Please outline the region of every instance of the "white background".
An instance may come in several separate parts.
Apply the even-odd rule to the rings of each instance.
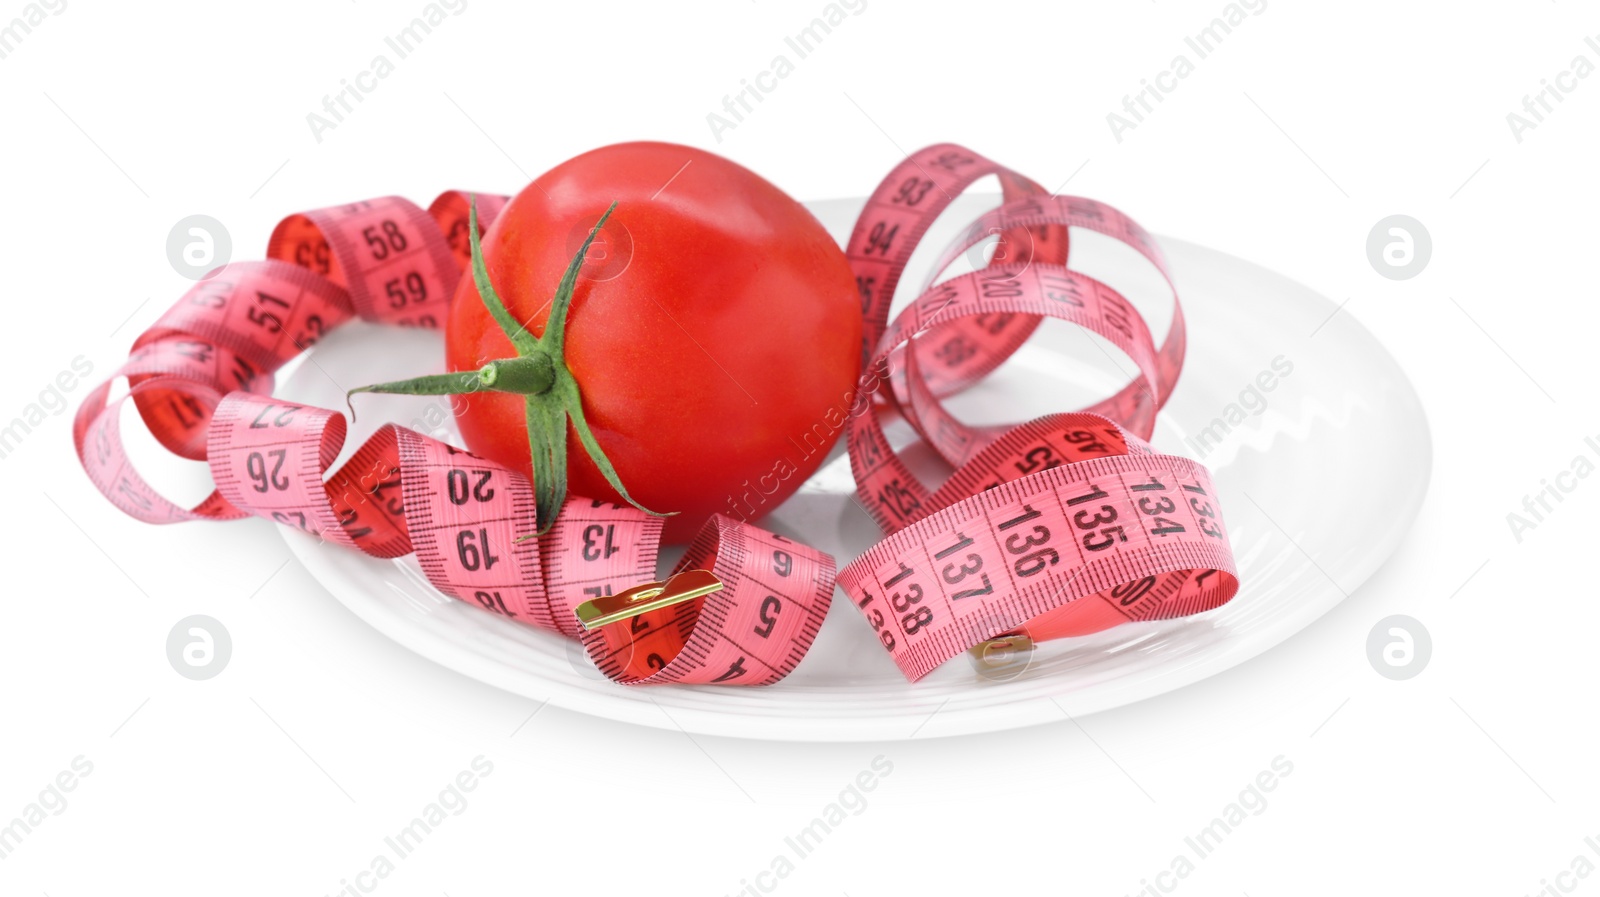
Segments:
[[[0,862],[0,892],[333,895],[477,755],[494,763],[463,812],[442,825],[373,893],[473,895],[566,892],[734,895],[879,754],[894,771],[776,890],[784,894],[1033,893],[1135,894],[1279,754],[1294,771],[1176,890],[1176,894],[1537,893],[1600,836],[1600,773],[1593,761],[1595,591],[1591,563],[1600,483],[1585,481],[1519,543],[1505,516],[1571,464],[1600,423],[1592,409],[1597,78],[1586,79],[1519,143],[1505,116],[1589,49],[1600,16],[1580,3],[1272,2],[1242,25],[1137,128],[1116,141],[1105,119],[1226,6],[1221,2],[941,4],[868,0],[719,144],[705,119],[823,9],[822,0],[517,5],[468,0],[319,144],[305,117],[371,61],[424,3],[137,4],[70,0],[0,61],[7,213],[0,221],[8,311],[0,421],[18,414],[79,354],[106,377],[138,334],[188,286],[166,263],[166,232],[184,215],[208,213],[231,229],[235,258],[259,257],[273,223],[290,211],[394,192],[424,202],[449,186],[510,192],[568,155],[613,141],[652,138],[705,146],[753,168],[801,199],[864,195],[909,148],[960,141],[1045,183],[1114,202],[1148,226],[1265,264],[1341,302],[1401,359],[1427,406],[1437,453],[1429,496],[1412,534],[1381,573],[1308,631],[1227,675],[1121,711],[1001,735],[838,746],[767,745],[607,723],[508,696],[420,660],[358,622],[302,571],[266,522],[144,527],[110,509],[82,475],[70,448],[70,411],[48,419],[0,464],[6,502],[6,610],[0,628],[0,821],[8,820],[80,754],[94,764],[68,801]],[[196,683],[175,675],[164,651],[168,629],[194,612],[214,615],[233,633],[233,660],[219,678]],[[1381,279],[1366,259],[1368,229],[1394,212],[1419,218],[1434,238],[1432,264],[1409,282]],[[1365,656],[1368,630],[1394,612],[1418,617],[1433,634],[1433,660],[1417,679],[1379,678]],[[1329,511],[1369,520],[1387,513],[1383,494],[1327,494]],[[1600,895],[1600,877],[1559,883]],[[0,24],[26,8],[0,0]]]

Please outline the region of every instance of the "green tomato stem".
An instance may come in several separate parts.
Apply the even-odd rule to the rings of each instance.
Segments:
[[[578,276],[589,247],[616,207],[615,202],[606,210],[570,262],[557,287],[543,336],[537,338],[509,312],[493,287],[482,254],[474,196],[470,211],[469,236],[474,283],[486,308],[517,351],[517,356],[491,361],[477,371],[427,375],[407,380],[365,386],[349,391],[347,398],[361,392],[412,395],[451,395],[484,392],[500,392],[525,396],[525,413],[534,481],[538,532],[520,538],[545,534],[553,525],[568,492],[567,433],[569,419],[585,451],[607,482],[631,505],[653,516],[671,516],[645,507],[631,497],[591,431],[583,414],[581,392],[564,359],[564,331]]]
[[[557,380],[553,360],[547,353],[539,352],[528,355],[492,361],[479,370],[476,375],[481,383],[487,388],[497,391],[528,395],[539,395],[548,392]]]
[[[425,396],[449,395],[485,391],[490,387],[483,379],[483,371],[468,371],[424,376],[402,381],[374,384],[355,388],[347,392],[347,403],[350,396],[361,393],[399,394]]]

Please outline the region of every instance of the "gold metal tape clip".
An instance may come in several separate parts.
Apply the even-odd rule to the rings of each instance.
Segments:
[[[724,584],[711,571],[696,569],[679,572],[664,581],[641,584],[614,595],[597,597],[575,607],[575,614],[586,630],[590,630],[655,610],[714,593],[724,588]]]
[[[1027,657],[1035,648],[1035,642],[1028,636],[1021,633],[1008,633],[992,638],[973,646],[969,651],[977,660],[988,666],[999,666],[1012,663]]]

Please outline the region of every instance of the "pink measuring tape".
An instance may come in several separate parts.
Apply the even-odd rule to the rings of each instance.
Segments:
[[[1144,444],[1182,366],[1184,333],[1180,311],[1159,351],[1138,313],[1114,290],[1066,268],[1068,226],[1094,229],[1130,244],[1166,274],[1159,250],[1136,224],[1111,208],[1088,200],[1045,196],[1036,184],[959,147],[942,144],[916,153],[895,169],[869,200],[846,250],[862,292],[869,361],[847,435],[861,502],[890,535],[836,576],[905,676],[914,680],[973,646],[1008,646],[1202,611],[1228,601],[1239,587],[1224,529],[1205,468]],[[353,317],[400,326],[438,327],[467,262],[470,199],[452,190],[425,209],[390,196],[293,215],[276,226],[264,261],[231,264],[198,283],[138,339],[121,370],[129,394],[109,404],[111,380],[89,393],[75,419],[74,446],[96,488],[130,516],[153,523],[260,516],[383,559],[415,552],[428,579],[443,593],[516,621],[580,639],[604,675],[624,684],[691,683],[757,685],[777,682],[805,656],[829,608],[835,584],[835,563],[829,555],[742,522],[713,515],[667,580],[654,581],[662,521],[630,507],[571,497],[548,532],[535,538],[533,486],[522,474],[402,427],[385,425],[334,471],[347,428],[341,413],[271,399],[274,370]],[[1044,315],[1066,319],[1100,334],[1133,359],[1140,375],[1121,392],[1086,411],[1051,415],[1009,430],[968,428],[944,411],[938,401],[987,375],[1026,339]],[[995,232],[1029,238],[1031,253],[937,284],[888,325],[893,290],[919,238],[956,193],[987,173],[999,175],[1008,202],[975,222],[938,268]],[[208,462],[217,489],[193,509],[174,505],[145,483],[122,450],[118,411],[130,398],[157,441],[178,456]],[[897,410],[957,471],[936,491],[921,485],[889,447],[879,418]],[[508,198],[477,196],[485,229]]]
[[[869,378],[882,371],[896,388],[884,391],[910,424],[957,471],[937,491],[923,486],[888,445],[877,408],[865,402],[851,420],[847,438],[860,502],[890,536],[839,572],[839,581],[905,675],[914,681],[968,648],[1000,639],[1003,646],[1091,633],[1132,620],[1164,619],[1212,609],[1231,599],[1239,587],[1225,530],[1206,469],[1188,459],[1156,453],[1145,443],[1181,369],[1185,346],[1184,320],[1175,294],[1171,329],[1158,351],[1138,311],[1113,288],[1066,268],[1066,228],[1097,230],[1138,250],[1172,284],[1159,250],[1143,229],[1119,211],[1093,200],[1048,196],[1037,184],[959,146],[936,145],[910,155],[878,186],[858,219],[846,251],[863,295]],[[945,411],[937,399],[965,387],[991,371],[1024,341],[1044,315],[1071,321],[1105,338],[1135,361],[1139,375],[1119,393],[1079,413],[1051,415],[1008,430],[970,429]],[[992,233],[1031,235],[1030,255],[945,281],[922,293],[892,324],[884,325],[895,288],[920,237],[941,211],[972,182],[990,173],[999,176],[1007,202],[977,220],[939,261],[936,271]]]

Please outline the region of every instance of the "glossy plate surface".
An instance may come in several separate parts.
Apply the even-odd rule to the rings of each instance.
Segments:
[[[735,737],[825,741],[883,740],[965,734],[1059,721],[1058,697],[1078,715],[1121,706],[1193,683],[1258,655],[1319,618],[1374,572],[1399,544],[1422,502],[1432,465],[1429,432],[1416,393],[1393,359],[1369,333],[1326,298],[1254,264],[1180,240],[1158,238],[1169,258],[1189,323],[1189,360],[1153,437],[1157,449],[1200,459],[1213,471],[1243,584],[1240,595],[1220,610],[1183,620],[1127,625],[1096,636],[1041,644],[1025,668],[982,674],[965,656],[952,661],[913,687],[902,678],[856,611],[838,596],[810,654],[787,680],[770,688],[667,687],[632,690],[603,680],[577,645],[446,598],[427,583],[413,559],[381,561],[280,528],[296,557],[337,599],[374,627],[424,657],[494,686],[580,712],[644,725]],[[1030,342],[988,380],[950,402],[951,409],[971,423],[1017,422],[1049,412],[1075,409],[1119,386],[1133,364],[1075,326],[1048,321]],[[281,381],[278,396],[324,407],[343,408],[343,388],[443,369],[441,335],[355,324],[331,336]],[[880,537],[875,526],[851,499],[853,484],[841,445],[817,475],[761,525],[833,553],[843,566]],[[1073,232],[1073,267],[1116,286],[1142,310],[1155,334],[1165,333],[1171,307],[1164,286],[1142,258],[1096,235]],[[445,400],[366,395],[345,455],[381,423],[391,421],[458,443]],[[961,196],[931,231],[902,284],[902,305],[938,249],[965,223],[996,203],[994,196]],[[810,203],[819,220],[842,242],[862,200]],[[1357,491],[1387,496],[1391,514],[1378,525],[1354,503],[1320,504],[1315,496]],[[913,449],[911,459],[931,484],[941,476],[939,464]],[[909,430],[897,422],[888,429],[898,445],[908,440]],[[1374,433],[1384,434],[1385,451],[1369,450]]]

